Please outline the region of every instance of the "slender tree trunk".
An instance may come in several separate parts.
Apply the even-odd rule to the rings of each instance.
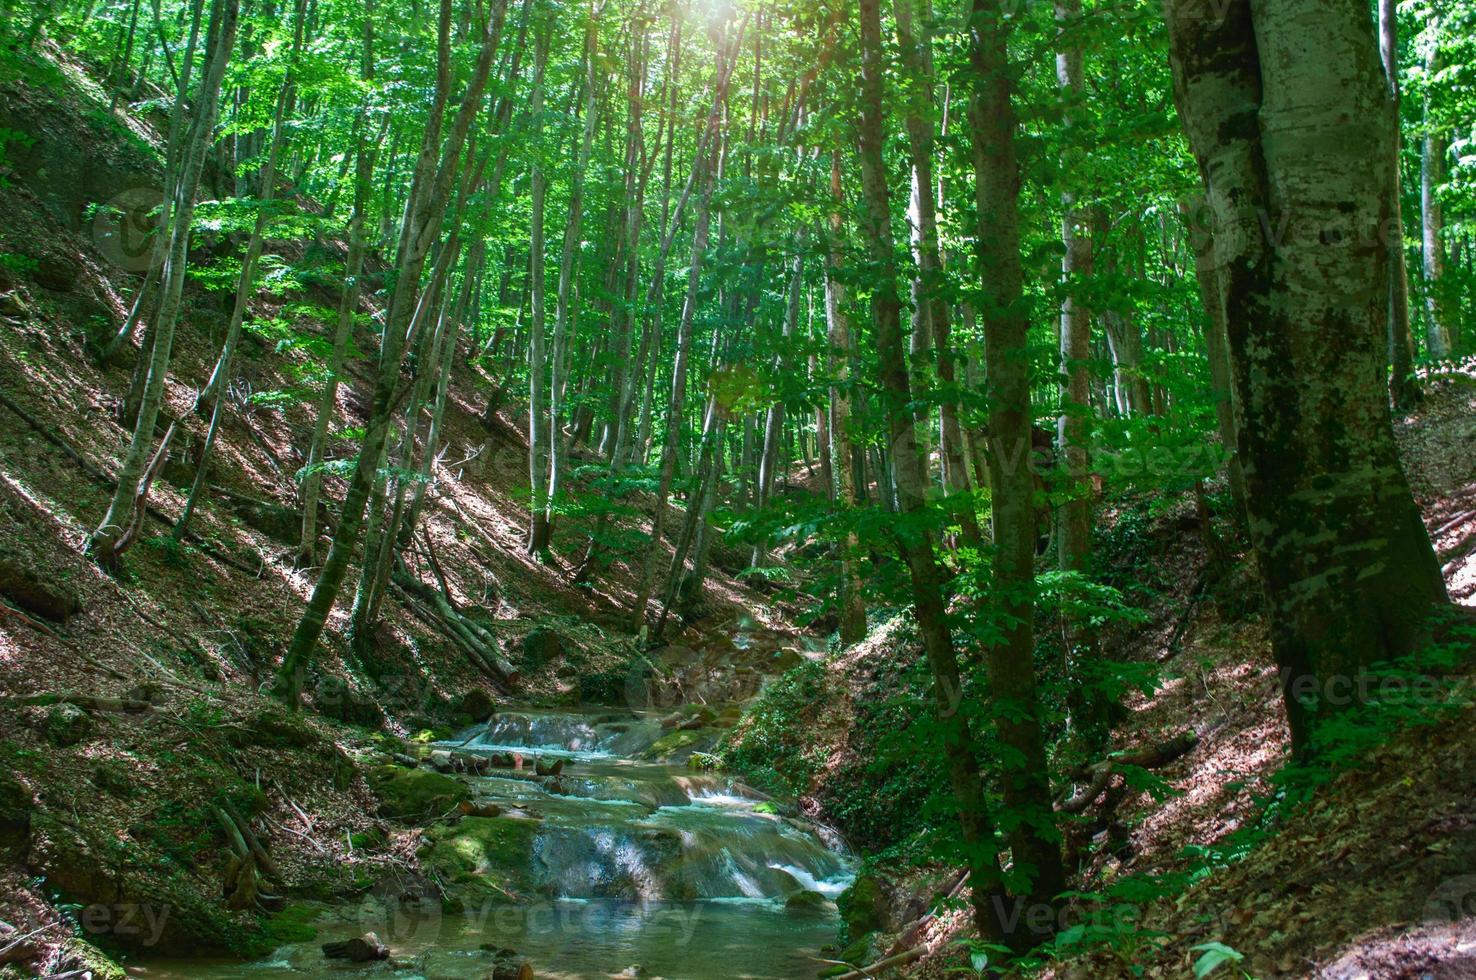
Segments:
[[[886,170],[883,159],[884,124],[883,65],[878,0],[860,0],[861,81],[858,131],[864,204],[862,229],[875,271],[871,303],[878,357],[878,374],[893,453],[898,499],[904,513],[921,515],[925,508],[926,469],[917,444],[906,355],[904,351]],[[898,545],[911,577],[915,613],[932,673],[936,714],[944,757],[969,864],[975,925],[983,937],[996,941],[1004,936],[996,911],[1002,909],[1006,898],[994,838],[994,825],[984,793],[977,748],[969,726],[958,659],[947,623],[944,590],[931,536],[915,524],[898,528]]]
[[[829,408],[831,471],[836,481],[833,496],[839,511],[851,510],[862,503],[856,490],[864,481],[852,435],[850,377],[852,340],[845,287],[840,278],[840,249],[844,231],[842,212],[844,204],[840,156],[837,150],[831,154],[830,188],[832,199],[825,258],[825,297],[829,371],[834,381],[830,389]],[[861,550],[858,531],[851,525],[840,544],[841,592],[839,599],[839,635],[843,645],[850,646],[866,637],[867,623],[858,565]]]
[[[1010,26],[998,0],[973,0],[971,55],[974,89],[970,106],[976,182],[979,263],[985,318],[991,488],[994,518],[993,607],[997,636],[986,650],[997,737],[1010,752],[1001,765],[1004,803],[1016,825],[1010,837],[1015,870],[1028,880],[1031,903],[1052,906],[1065,885],[1055,825],[1034,665],[1034,558],[1037,535],[1034,478],[1029,466],[1032,445],[1031,382],[1027,346],[1028,319],[1024,309],[1018,204],[1021,177],[1015,148],[1016,124],[1007,48]],[[1015,932],[1015,943],[1030,946],[1048,938],[1048,934]]]
[[[184,538],[195,508],[207,483],[212,453],[222,420],[224,402],[223,393],[228,384],[247,304],[255,293],[256,267],[263,249],[267,227],[271,220],[276,193],[276,172],[285,139],[285,119],[292,107],[296,64],[302,50],[305,0],[296,0],[292,21],[294,36],[288,65],[275,107],[269,149],[260,174],[261,186],[258,197],[258,209],[242,260],[232,311],[221,350],[211,376],[196,402],[197,413],[209,405],[209,422],[205,439],[201,448],[191,489],[172,533],[176,541]]]
[[[148,374],[130,444],[119,472],[117,489],[102,523],[89,540],[89,549],[105,566],[117,562],[121,543],[126,547],[125,533],[133,524],[139,486],[154,442],[154,432],[163,401],[174,331],[179,314],[187,268],[189,242],[194,206],[193,196],[212,140],[218,110],[220,84],[235,41],[239,0],[215,0],[207,33],[207,58],[197,96],[196,111],[180,155],[181,169],[173,206],[169,249],[162,275],[160,307],[154,325],[154,344],[148,356]]]
[[[353,332],[353,319],[359,305],[365,249],[364,225],[378,145],[367,146],[362,143],[356,150],[354,203],[348,230],[348,250],[345,263],[345,275],[339,303],[326,379],[318,400],[317,412],[303,473],[301,534],[296,565],[305,568],[317,563],[317,515],[328,430],[336,409],[337,395]],[[382,127],[378,138],[382,142],[385,131]]]
[[[535,147],[531,178],[530,265],[531,313],[528,355],[529,399],[529,452],[531,503],[531,518],[528,546],[529,554],[540,555],[548,550],[550,539],[548,481],[551,454],[549,444],[552,435],[548,398],[548,356],[546,346],[546,287],[544,215],[547,179],[539,158],[544,99],[544,80],[550,43],[551,24],[545,22],[536,33],[534,78],[530,106],[533,123],[532,139]]]
[[[406,393],[399,380],[403,354],[419,281],[430,246],[438,232],[466,134],[479,108],[499,30],[488,31],[450,134],[442,148],[441,132],[450,86],[450,38],[451,0],[441,0],[438,33],[438,66],[436,88],[411,187],[397,254],[395,285],[389,303],[372,408],[362,448],[347,491],[332,545],[311,597],[278,672],[277,689],[289,706],[296,707],[324,625],[337,599],[351,557],[358,544],[365,510],[395,408]]]
[[[1425,131],[1422,147],[1421,195],[1423,246],[1423,270],[1425,282],[1426,326],[1427,347],[1430,358],[1441,359],[1451,356],[1451,334],[1443,306],[1443,282],[1445,261],[1443,212],[1438,193],[1444,179],[1444,162],[1447,151],[1446,138],[1432,116],[1430,86],[1426,90],[1424,111]],[[1432,44],[1426,67],[1426,77],[1433,77],[1441,68],[1438,42]]]
[[[1414,341],[1412,335],[1402,205],[1400,109],[1401,93],[1398,70],[1397,6],[1394,0],[1379,0],[1380,53],[1386,81],[1393,105],[1392,169],[1390,193],[1391,211],[1388,238],[1390,287],[1388,341],[1390,370],[1389,389],[1393,406],[1399,410],[1406,410],[1417,404],[1421,397],[1420,385],[1414,375]]]

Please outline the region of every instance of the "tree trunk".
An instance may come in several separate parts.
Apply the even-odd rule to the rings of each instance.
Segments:
[[[1378,0],[1380,51],[1386,82],[1393,104],[1392,169],[1390,186],[1391,212],[1388,235],[1390,292],[1389,298],[1388,343],[1390,371],[1389,390],[1392,403],[1397,410],[1409,410],[1422,398],[1419,383],[1414,374],[1414,341],[1412,336],[1402,206],[1400,108],[1401,92],[1398,71],[1397,5],[1394,0]]]
[[[438,71],[435,91],[409,195],[397,253],[395,286],[389,302],[372,409],[363,444],[348,488],[334,538],[321,573],[278,672],[277,690],[290,706],[296,708],[320,635],[336,601],[362,526],[365,506],[376,479],[376,466],[386,442],[393,413],[406,393],[400,382],[401,357],[404,352],[418,285],[429,248],[439,229],[468,128],[477,114],[499,31],[489,30],[444,148],[440,137],[451,82],[450,25],[452,0],[441,0],[438,33]]]
[[[878,356],[878,381],[882,390],[901,510],[920,518],[925,508],[926,470],[916,442],[907,362],[903,344],[887,178],[883,157],[884,125],[883,61],[878,0],[860,0],[861,81],[858,131],[864,203],[863,230],[875,275],[871,301]],[[1004,934],[991,905],[1001,909],[1006,898],[994,838],[994,827],[984,793],[976,745],[969,726],[958,659],[947,623],[943,586],[930,534],[913,524],[899,528],[897,539],[903,560],[909,568],[916,616],[932,674],[935,709],[944,756],[969,865],[975,924],[984,938],[998,940]]]
[[[1065,885],[1054,818],[1034,665],[1034,558],[1037,539],[1031,449],[1030,365],[1026,355],[1028,322],[1023,302],[1018,203],[1021,177],[1016,152],[1016,121],[1007,51],[1010,26],[998,0],[973,0],[970,56],[974,88],[970,103],[978,221],[977,246],[985,316],[990,480],[994,517],[994,551],[992,608],[997,636],[986,648],[997,738],[1010,752],[1001,764],[1004,804],[1016,826],[1010,837],[1015,872],[1029,881],[1028,893],[1031,904],[1052,908]],[[1017,946],[1032,946],[1050,937],[1027,929],[1010,937]]]
[[[154,433],[163,399],[175,326],[179,315],[187,267],[189,242],[194,206],[193,197],[213,136],[219,102],[220,84],[234,44],[239,4],[238,0],[215,0],[207,33],[207,57],[197,95],[196,112],[180,155],[180,173],[173,204],[169,248],[163,271],[160,304],[154,327],[154,344],[148,355],[148,374],[130,444],[119,472],[118,486],[104,519],[89,541],[89,550],[105,565],[116,563],[118,541],[134,521],[134,509],[140,483],[154,440]]]
[[[1176,99],[1213,208],[1253,546],[1258,557],[1295,751],[1302,758],[1315,753],[1318,723],[1357,701],[1348,694],[1369,665],[1415,652],[1427,640],[1430,615],[1447,603],[1444,581],[1398,459],[1383,376],[1388,308],[1388,252],[1380,235],[1390,214],[1391,100],[1379,66],[1376,30],[1368,11],[1341,11],[1316,0],[1283,0],[1270,6],[1231,0],[1222,20],[1207,23],[1196,0],[1169,0],[1165,5]]]
[[[833,495],[838,511],[851,510],[860,504],[856,488],[865,481],[858,468],[859,455],[855,450],[852,434],[850,380],[852,341],[845,286],[840,277],[840,253],[844,232],[842,209],[844,205],[840,153],[836,151],[831,154],[830,190],[832,198],[825,257],[825,307],[826,311],[829,373],[834,380],[829,392],[830,470],[836,482]],[[866,610],[861,592],[861,581],[857,566],[861,549],[858,532],[850,526],[840,544],[841,588],[839,598],[839,634],[842,645],[849,646],[865,638],[867,630]]]
[[[1422,146],[1421,196],[1422,214],[1422,248],[1427,324],[1427,350],[1431,359],[1442,359],[1451,356],[1451,335],[1444,308],[1442,292],[1445,260],[1443,236],[1443,212],[1438,194],[1444,179],[1444,160],[1447,150],[1446,138],[1432,118],[1430,85],[1426,91],[1424,109],[1425,133]],[[1432,43],[1426,66],[1426,74],[1430,79],[1441,69],[1438,41]]]
[[[544,215],[547,180],[542,163],[538,159],[544,100],[544,80],[550,44],[551,24],[547,18],[536,34],[534,78],[530,106],[533,123],[534,156],[531,177],[530,268],[531,314],[528,356],[529,398],[529,455],[531,502],[531,517],[528,547],[529,554],[540,555],[546,553],[550,543],[548,481],[551,454],[549,444],[552,435],[548,398],[548,357],[546,347],[546,288]]]
[[[247,305],[255,292],[256,267],[263,249],[267,227],[271,220],[277,182],[276,173],[285,138],[285,119],[293,106],[296,65],[302,49],[306,0],[296,0],[292,19],[293,41],[288,64],[275,107],[268,154],[260,172],[261,186],[258,195],[258,209],[242,260],[231,315],[218,359],[205,388],[196,399],[196,412],[209,405],[209,421],[206,436],[201,448],[192,485],[181,514],[172,531],[175,540],[183,540],[201,493],[206,485],[212,453],[222,420],[225,390],[228,385]]]

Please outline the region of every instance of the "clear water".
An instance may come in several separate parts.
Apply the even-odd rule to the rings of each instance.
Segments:
[[[631,759],[662,734],[657,718],[565,713],[507,714],[446,744],[469,752],[520,752],[528,769],[472,780],[475,795],[540,817],[531,870],[543,896],[529,904],[496,904],[445,914],[438,903],[388,904],[376,899],[324,913],[315,942],[281,949],[268,959],[254,963],[156,962],[134,972],[160,980],[272,980],[277,977],[389,976],[433,980],[490,976],[493,949],[509,947],[530,960],[540,978],[658,977],[673,980],[812,977],[821,965],[818,949],[836,938],[836,912],[787,912],[784,900],[803,889],[835,898],[852,879],[852,861],[813,826],[774,814],[761,794],[728,777]],[[374,931],[392,947],[392,961],[368,966],[328,963],[318,944]],[[560,779],[536,779],[531,770],[544,757],[569,760]]]

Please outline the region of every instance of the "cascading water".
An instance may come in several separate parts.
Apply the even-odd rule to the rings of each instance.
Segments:
[[[409,905],[382,897],[323,916],[315,943],[283,947],[269,961],[250,964],[152,964],[146,974],[158,980],[270,980],[278,976],[340,977],[347,971],[324,962],[317,944],[374,929],[395,951],[387,975],[414,980],[470,980],[492,975],[489,951],[510,946],[532,963],[538,977],[562,980],[636,976],[674,980],[812,978],[820,964],[818,949],[836,938],[836,913],[807,901],[803,909],[786,909],[786,900],[806,890],[834,899],[852,880],[852,860],[813,825],[781,816],[762,794],[729,777],[637,758],[664,733],[656,715],[526,712],[503,714],[441,746],[465,752],[521,756],[522,768],[470,779],[474,796],[517,816],[531,832],[531,846],[518,854],[516,873],[533,887],[512,899],[448,907],[431,900]],[[566,760],[559,776],[536,776],[537,764]]]
[[[763,796],[729,778],[631,759],[658,739],[663,731],[655,718],[546,714],[502,714],[460,744],[464,751],[514,753],[570,760],[564,775],[538,783],[496,776],[473,781],[480,796],[524,807],[544,817],[535,842],[533,877],[560,898],[620,898],[646,901],[755,900],[781,902],[798,891],[811,890],[834,896],[849,882],[847,857],[828,847],[812,826],[776,815]]]

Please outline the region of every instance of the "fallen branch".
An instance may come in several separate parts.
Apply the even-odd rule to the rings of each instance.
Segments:
[[[457,611],[443,594],[412,576],[402,567],[392,573],[392,583],[405,593],[429,605],[438,617],[440,626],[480,669],[505,686],[515,686],[519,679],[518,671],[496,649],[496,641],[486,630]]]
[[[910,964],[922,958],[927,947],[919,945],[895,955],[891,955],[864,967],[832,977],[831,980],[864,980],[875,977],[874,971],[878,972]]]

